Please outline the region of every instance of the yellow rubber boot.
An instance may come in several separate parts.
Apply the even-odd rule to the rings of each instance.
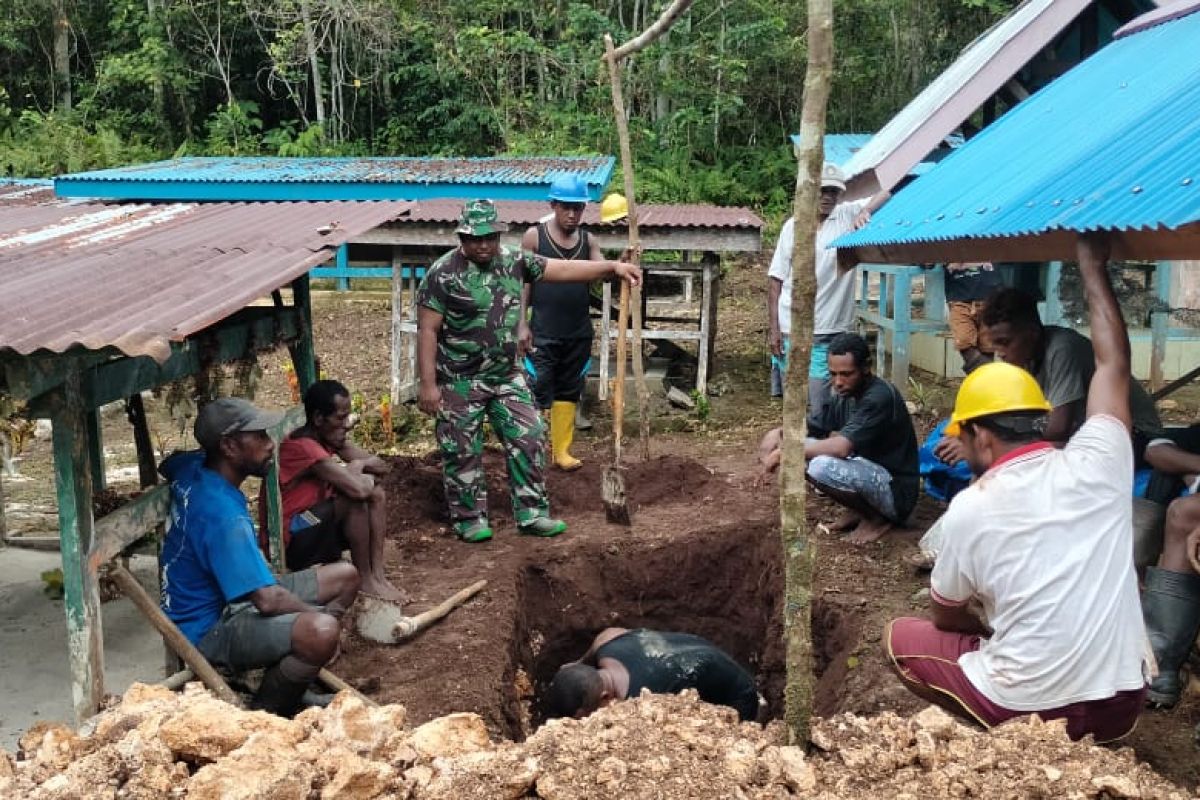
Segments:
[[[565,471],[572,471],[582,467],[582,462],[570,455],[569,450],[574,438],[574,428],[576,403],[561,401],[555,401],[552,405],[550,411],[550,433],[553,461],[556,466]]]

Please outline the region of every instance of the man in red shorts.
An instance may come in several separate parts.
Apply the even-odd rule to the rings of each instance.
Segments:
[[[1129,346],[1125,325],[1104,269],[1109,250],[1103,239],[1087,235],[1076,247],[1089,309],[1096,366],[1087,400],[1087,420],[1060,451],[1041,438],[1050,406],[1033,377],[1019,367],[1000,362],[981,365],[963,381],[946,434],[959,437],[977,481],[955,497],[943,519],[946,542],[931,575],[932,621],[904,617],[889,623],[883,640],[892,665],[910,691],[986,727],[1032,713],[1044,719],[1065,719],[1072,740],[1091,734],[1099,742],[1117,740],[1132,731],[1145,698],[1149,662],[1132,555],[1132,465]],[[982,606],[982,618],[969,608],[972,601]]]
[[[293,571],[340,560],[343,550],[348,549],[361,578],[361,592],[395,602],[404,602],[406,596],[388,580],[384,572],[383,545],[386,532],[386,495],[376,480],[390,471],[390,464],[353,444],[348,436],[351,407],[349,390],[334,379],[314,382],[304,395],[306,423],[282,441],[278,449],[279,480],[283,504],[283,537],[285,544],[285,564]]]

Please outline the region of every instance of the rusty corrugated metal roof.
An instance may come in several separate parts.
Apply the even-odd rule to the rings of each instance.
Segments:
[[[726,207],[707,205],[680,205],[638,204],[639,226],[646,227],[686,228],[694,227],[735,228],[763,229],[764,223],[753,211],[740,207]],[[395,222],[400,223],[452,223],[458,221],[463,203],[459,200],[442,199],[417,201],[410,212]],[[502,221],[516,225],[532,225],[551,212],[547,202],[519,201],[497,201],[496,205]],[[625,228],[624,223],[604,224],[599,220],[599,204],[588,204],[584,213],[583,224],[593,228]]]
[[[77,345],[96,350],[112,346],[129,355],[147,355],[163,361],[170,353],[169,341],[178,341],[221,320],[328,260],[340,244],[406,212],[412,204],[401,202],[223,203],[108,204],[37,200],[34,194],[0,190],[0,349],[28,355],[38,351],[63,352]]]

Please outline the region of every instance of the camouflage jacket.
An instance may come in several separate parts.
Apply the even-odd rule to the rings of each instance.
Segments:
[[[438,340],[437,369],[439,384],[465,378],[489,381],[507,380],[517,370],[515,329],[519,320],[522,285],[540,280],[545,272],[546,259],[533,253],[501,246],[499,254],[485,268],[469,262],[457,248],[439,258],[426,273],[418,290],[417,303],[444,316]]]

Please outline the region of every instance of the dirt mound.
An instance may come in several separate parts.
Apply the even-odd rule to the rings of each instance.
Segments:
[[[312,798],[436,800],[531,797],[558,800],[627,798],[861,798],[975,797],[980,798],[1132,798],[1182,800],[1186,795],[1134,760],[1131,754],[1068,741],[1061,725],[1016,721],[987,734],[973,731],[932,707],[908,719],[886,714],[869,720],[846,714],[818,723],[813,733],[815,756],[784,744],[782,726],[738,723],[732,710],[700,703],[694,694],[643,697],[609,707],[582,721],[566,720],[546,724],[523,743],[493,742],[476,714],[452,714],[408,730],[402,706],[369,708],[345,692],[327,709],[310,709],[291,721],[229,707],[193,684],[179,696],[159,687],[133,686],[120,704],[92,719],[80,734],[56,725],[39,725],[22,737],[18,760],[0,751],[0,796],[35,800],[187,797],[191,800]]]
[[[666,454],[644,461],[630,461],[623,470],[629,503],[634,512],[643,507],[711,502],[715,493],[728,488],[719,485],[721,480],[712,470],[691,459]],[[448,522],[440,459],[436,452],[422,457],[402,457],[393,459],[393,469],[383,484],[389,496],[389,523],[395,529],[417,526],[429,522]],[[551,500],[551,511],[557,515],[602,511],[601,475],[606,465],[606,454],[598,451],[587,455],[583,468],[567,473],[554,469],[547,470],[547,487]],[[483,455],[488,488],[489,518],[495,521],[512,521],[512,515],[503,452],[490,446]]]

